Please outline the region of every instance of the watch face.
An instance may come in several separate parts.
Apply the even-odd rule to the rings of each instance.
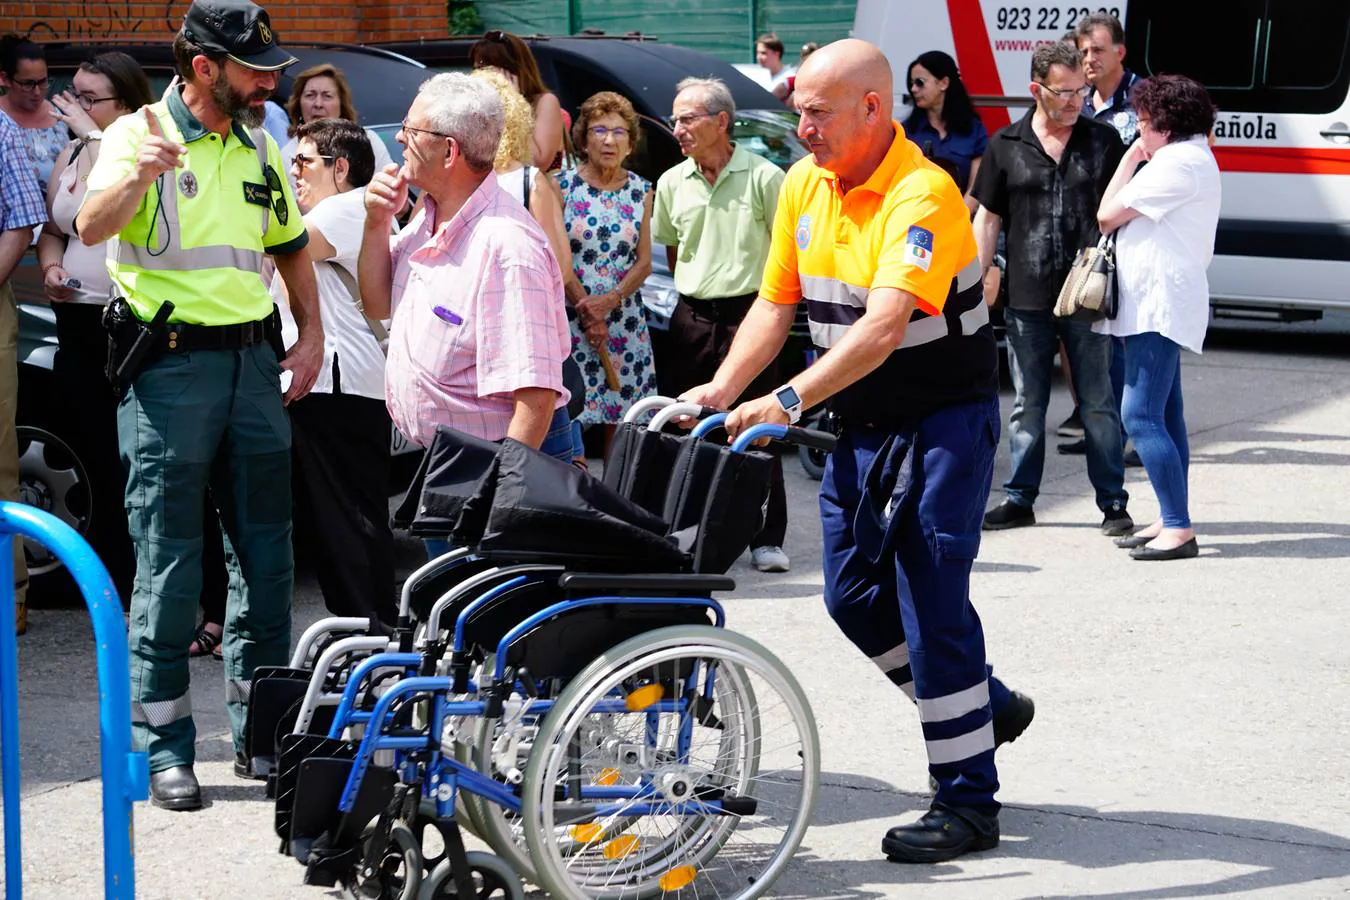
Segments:
[[[776,396],[781,406],[786,410],[800,405],[801,401],[799,396],[795,390],[791,386],[786,386],[776,391]]]

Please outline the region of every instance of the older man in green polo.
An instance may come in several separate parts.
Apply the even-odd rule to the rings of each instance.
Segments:
[[[735,111],[734,100],[724,82],[715,78],[687,78],[678,84],[671,122],[686,161],[662,174],[656,190],[652,227],[654,240],[667,246],[667,257],[680,298],[672,317],[665,352],[657,361],[663,388],[678,393],[711,380],[730,347],[741,322],[755,300],[768,253],[774,214],[784,174],[777,166],[735,144],[732,139]],[[753,564],[761,571],[786,572],[790,562],[783,549],[787,518],[786,498],[781,463],[775,458],[771,492],[763,529],[751,543]],[[760,396],[779,386],[779,374],[772,365],[747,389],[746,396]]]

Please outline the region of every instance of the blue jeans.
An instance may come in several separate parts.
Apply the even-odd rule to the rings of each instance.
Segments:
[[[1098,508],[1105,511],[1115,504],[1126,505],[1120,417],[1113,395],[1110,376],[1112,345],[1110,337],[1093,332],[1089,324],[1056,318],[1051,312],[1009,309],[1005,310],[1006,332],[1015,398],[1008,428],[1012,461],[1012,473],[1003,486],[1009,500],[1025,507],[1033,506],[1039,493],[1045,457],[1045,426],[1055,354],[1060,340],[1068,353],[1073,382],[1085,431],[1088,476],[1095,490]]]
[[[1159,501],[1164,527],[1182,529],[1191,527],[1188,506],[1189,443],[1184,418],[1180,371],[1180,346],[1159,333],[1150,332],[1126,337],[1124,400],[1122,410],[1126,428],[1144,465]]]
[[[567,463],[571,463],[574,451],[574,440],[573,423],[565,407],[556,409],[550,422],[549,429],[539,449],[543,453]],[[451,548],[446,540],[433,538],[423,540],[430,561],[449,552]]]

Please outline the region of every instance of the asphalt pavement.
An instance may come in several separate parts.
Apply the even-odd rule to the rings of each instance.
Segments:
[[[884,862],[878,845],[886,827],[916,818],[929,803],[921,737],[913,707],[841,637],[823,610],[813,483],[789,460],[791,573],[762,576],[743,561],[733,569],[741,588],[726,600],[730,625],[779,653],[803,684],[818,720],[823,751],[823,792],[801,852],[772,895],[791,898],[1256,897],[1326,898],[1350,893],[1350,677],[1346,617],[1350,562],[1350,319],[1290,327],[1228,326],[1213,330],[1205,356],[1184,358],[1186,413],[1192,442],[1191,503],[1202,553],[1196,561],[1139,563],[1102,537],[1082,458],[1049,453],[1036,527],[985,535],[971,590],[985,627],[990,660],[1009,685],[1035,697],[1038,716],[1023,737],[999,752],[1002,846],[930,868]],[[25,897],[101,897],[97,692],[87,617],[79,610],[33,610],[29,634],[20,639]],[[136,811],[137,895],[143,898],[324,899],[337,893],[301,885],[302,868],[279,854],[260,785],[233,778],[219,663],[193,662],[201,777],[209,806],[198,813],[170,813],[143,805]],[[1157,513],[1143,470],[1129,470],[1130,510],[1141,525]],[[307,624],[323,612],[314,579],[304,575],[296,599],[297,622]],[[1069,414],[1070,398],[1061,384],[1051,406],[1052,425]],[[1008,465],[1005,440],[995,476],[995,502]],[[418,546],[401,546],[404,569],[418,562]]]

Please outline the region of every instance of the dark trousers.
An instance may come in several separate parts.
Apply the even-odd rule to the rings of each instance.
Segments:
[[[135,554],[129,533],[124,499],[127,474],[120,458],[117,425],[117,402],[105,373],[109,337],[102,324],[103,307],[89,304],[53,303],[58,339],[55,372],[64,402],[69,403],[69,439],[86,467],[94,511],[87,539],[107,569],[124,605],[129,605],[135,576]],[[228,578],[218,514],[209,496],[204,511],[201,605],[203,622],[224,623]]]
[[[1009,692],[986,664],[983,628],[969,595],[970,576],[981,538],[981,518],[988,497],[999,432],[999,401],[992,399],[938,410],[905,434],[858,426],[845,428],[826,466],[820,494],[826,607],[842,632],[917,704],[932,776],[939,784],[936,800],[951,806],[971,807],[990,815],[998,811],[992,716],[1008,702]]]
[[[307,523],[307,540],[327,609],[334,615],[376,618],[392,626],[396,618],[394,544],[389,522],[390,442],[391,425],[384,401],[352,395],[312,393],[288,407],[291,416],[297,515]]]
[[[713,300],[702,300],[682,295],[672,317],[666,345],[668,350],[657,363],[662,382],[674,395],[710,381],[729,351],[738,329],[756,298],[756,293],[737,297]],[[784,545],[787,523],[787,503],[781,458],[775,453],[764,526],[751,543],[752,548]],[[739,400],[753,399],[764,395],[781,385],[779,366],[776,359],[750,385]]]

